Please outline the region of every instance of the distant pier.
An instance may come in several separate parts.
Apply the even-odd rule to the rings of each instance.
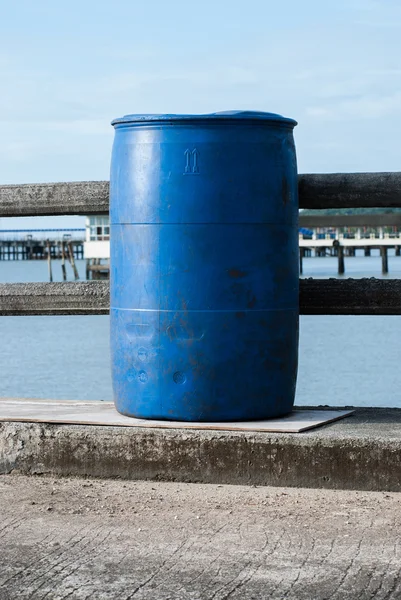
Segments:
[[[3,239],[0,242],[0,261],[38,260],[47,260],[50,252],[51,259],[62,259],[63,245],[71,245],[73,255],[76,260],[84,258],[84,241],[81,239],[68,239],[68,243],[66,240],[47,240],[27,239],[23,240]]]
[[[84,228],[32,229],[18,229],[0,230],[0,261],[48,260],[49,280],[53,281],[52,268],[52,260],[61,260],[63,276],[63,280],[67,281],[66,262],[70,262],[74,275],[75,280],[79,279],[78,271],[75,264],[76,260],[86,259],[86,279],[109,279],[109,230],[105,233],[102,227],[99,233],[99,222],[109,218],[101,216],[96,218],[97,226],[94,233],[88,226]],[[104,227],[109,227],[107,222]]]
[[[344,257],[355,257],[357,249],[363,251],[364,256],[371,256],[371,249],[379,250],[381,258],[382,266],[381,272],[384,275],[388,274],[388,249],[394,248],[395,256],[400,256],[401,242],[401,238],[396,245],[393,240],[386,240],[387,243],[370,240],[371,244],[366,244],[366,240],[360,240],[359,243],[352,240],[343,238],[327,240],[313,240],[303,239],[300,235],[299,248],[300,274],[303,274],[303,258],[313,256],[318,257],[333,256],[338,258],[338,274],[342,276],[345,272],[345,266]]]
[[[79,236],[79,233],[84,233],[86,229],[78,229],[30,229],[8,230],[0,230],[0,261],[47,260],[48,265],[49,279],[51,283],[53,280],[52,259],[57,259],[61,260],[63,280],[67,281],[66,260],[70,263],[73,271],[75,280],[79,280],[79,273],[75,261],[77,260],[84,259],[84,236]]]
[[[370,256],[373,249],[379,250],[381,258],[382,275],[388,274],[388,249],[394,248],[395,256],[401,256],[401,214],[372,214],[350,215],[304,215],[300,213],[299,246],[299,255],[300,273],[303,274],[303,258],[313,256],[317,257],[334,256],[338,257],[338,274],[342,276],[345,272],[345,264],[344,257],[355,257],[357,250],[363,251],[364,256]]]
[[[86,280],[100,280],[109,279],[109,275],[110,269],[109,261],[106,260],[93,258],[94,259],[86,259]]]

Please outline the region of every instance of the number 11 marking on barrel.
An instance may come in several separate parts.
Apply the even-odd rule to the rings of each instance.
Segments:
[[[199,152],[195,147],[192,151],[188,149],[184,151],[185,161],[185,167],[184,174],[199,174]]]

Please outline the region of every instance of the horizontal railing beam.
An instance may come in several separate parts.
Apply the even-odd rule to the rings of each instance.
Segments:
[[[109,210],[109,181],[87,181],[83,182],[7,185],[0,186],[0,217],[60,215],[80,215],[107,214]],[[305,174],[299,176],[299,198],[300,208],[318,209],[329,208],[346,208],[401,207],[401,172],[387,173],[346,173],[324,174]]]
[[[109,210],[109,181],[86,181],[84,182],[52,183],[40,184],[6,185],[0,186],[0,217],[33,216],[66,215],[80,215],[107,214]]]
[[[300,280],[300,314],[313,315],[401,315],[401,280],[384,280],[371,278],[357,279],[317,279],[312,278]]]
[[[343,173],[321,174],[305,174],[299,176],[299,200],[300,208],[311,209],[323,209],[334,208],[339,209],[352,208],[401,207],[401,172],[383,172],[379,173]]]
[[[109,281],[95,281],[93,282],[32,283],[26,283],[0,284],[0,315],[92,315],[109,313]]]
[[[333,228],[352,227],[379,227],[392,226],[401,227],[401,213],[366,214],[344,215],[303,215],[300,213],[299,222],[300,227],[308,228],[327,227]]]
[[[345,315],[401,315],[401,280],[357,279],[300,279],[300,314]],[[0,284],[0,315],[84,315],[107,314],[109,310],[109,283],[104,281],[86,282],[10,284]]]

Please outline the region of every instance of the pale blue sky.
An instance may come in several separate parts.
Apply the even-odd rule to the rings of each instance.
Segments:
[[[209,112],[232,109],[250,109],[277,112],[299,120],[295,133],[300,172],[368,171],[401,170],[401,3],[397,0],[284,0],[280,2],[265,0],[165,0],[79,0],[0,0],[0,70],[2,83],[0,97],[1,140],[0,149],[0,183],[13,183],[108,179],[113,131],[109,124],[112,118],[131,112]],[[5,228],[6,220],[1,219],[0,227]]]

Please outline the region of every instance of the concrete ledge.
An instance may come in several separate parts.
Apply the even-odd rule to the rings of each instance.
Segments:
[[[401,491],[401,409],[357,409],[354,416],[312,431],[298,434],[247,433],[118,428],[112,427],[26,423],[0,423],[0,473],[46,474],[73,476],[211,483],[263,485],[385,491]]]

